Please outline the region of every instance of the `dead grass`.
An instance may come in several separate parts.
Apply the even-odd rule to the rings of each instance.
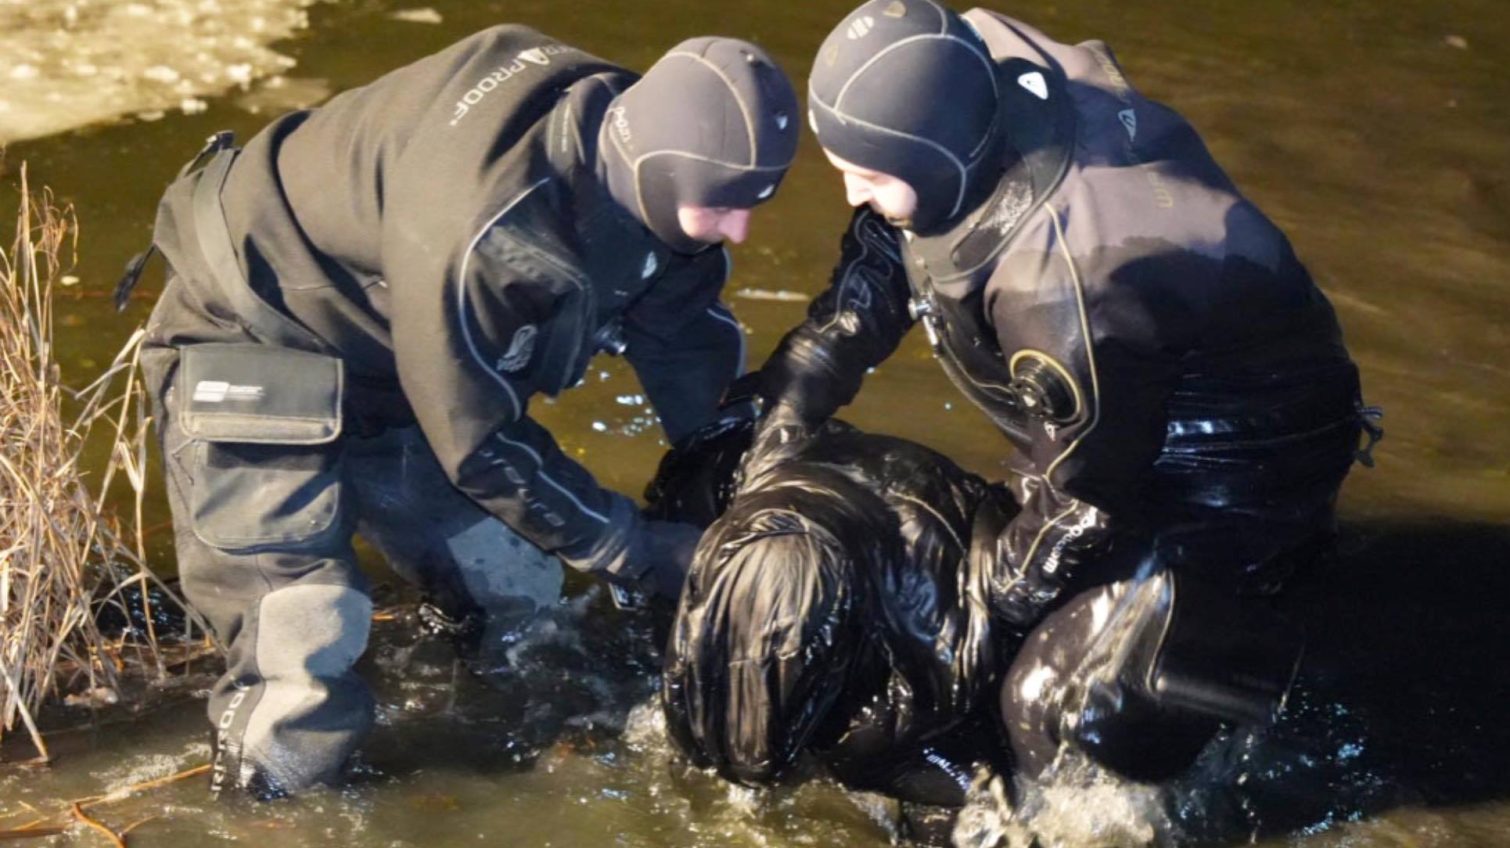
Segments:
[[[0,739],[21,724],[45,761],[49,755],[35,716],[44,702],[68,692],[97,693],[105,698],[122,691],[121,678],[132,671],[161,679],[171,672],[153,629],[151,610],[136,610],[146,632],[106,638],[95,621],[101,605],[151,604],[146,589],[156,579],[145,566],[142,523],[148,416],[136,359],[142,331],[138,330],[102,375],[81,391],[65,386],[54,348],[53,296],[76,257],[78,225],[70,207],[59,208],[48,191],[30,194],[24,165],[20,169],[21,198],[10,250],[0,242]],[[85,450],[104,440],[109,459],[86,468]],[[133,509],[119,509],[122,501],[134,501]]]

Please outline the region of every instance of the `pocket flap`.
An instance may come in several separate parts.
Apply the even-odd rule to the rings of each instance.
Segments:
[[[344,377],[343,362],[335,357],[291,349],[251,344],[200,344],[183,348],[180,365],[177,409],[182,428],[190,436],[208,441],[262,444],[323,445],[336,439],[341,433],[341,401]]]

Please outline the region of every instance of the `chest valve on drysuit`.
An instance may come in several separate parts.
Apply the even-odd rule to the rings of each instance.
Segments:
[[[1021,351],[1013,356],[1009,369],[1012,377],[1007,387],[1007,399],[1016,403],[1020,411],[1034,418],[1058,424],[1069,423],[1079,414],[1081,405],[1073,384],[1062,366],[1042,354],[1030,351]]]
[[[1004,388],[997,386],[998,391],[993,393],[1014,413],[1060,425],[1070,423],[1080,414],[1082,407],[1079,393],[1067,369],[1045,354],[1036,351],[1024,350],[1013,355],[1006,370],[1010,376]],[[946,335],[938,325],[944,320],[932,298],[915,296],[908,303],[908,312],[911,318],[922,323],[935,354],[941,352]]]

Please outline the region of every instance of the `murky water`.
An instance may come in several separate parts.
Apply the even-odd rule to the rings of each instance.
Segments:
[[[1510,582],[1510,246],[1510,16],[1503,0],[1295,0],[1065,1],[999,5],[1064,39],[1107,38],[1140,88],[1186,112],[1239,184],[1285,228],[1338,308],[1371,402],[1388,408],[1378,470],[1358,470],[1344,491],[1345,547],[1342,563],[1294,591],[1286,603],[1312,635],[1301,686],[1284,721],[1266,733],[1223,739],[1184,780],[1158,794],[1110,784],[1083,770],[1027,794],[1017,823],[1005,828],[982,797],[977,835],[1020,845],[1027,827],[1046,845],[1130,844],[1150,836],[1190,843],[1366,848],[1510,844],[1510,632],[1502,613]],[[131,835],[134,845],[253,844],[387,846],[446,844],[686,846],[886,845],[892,838],[890,806],[816,783],[766,796],[736,791],[673,762],[647,709],[660,635],[651,619],[624,615],[582,589],[487,682],[457,669],[448,646],[420,639],[403,619],[380,624],[369,665],[384,707],[362,783],[269,807],[209,804],[199,783],[173,785],[98,810],[115,827],[154,815]],[[640,69],[678,39],[714,31],[763,42],[795,78],[850,0],[746,4],[446,0],[422,5],[382,0],[220,2],[180,0],[0,0],[0,136],[19,138],[109,118],[113,122],[11,145],[0,171],[0,209],[10,208],[17,165],[76,206],[84,230],[77,286],[59,311],[63,365],[82,379],[111,355],[149,306],[142,294],[123,318],[108,311],[104,292],[148,235],[153,205],[166,180],[212,129],[233,128],[245,139],[275,112],[317,101],[500,20],[521,21]],[[838,184],[808,139],[782,194],[757,216],[752,242],[737,250],[732,305],[749,331],[752,356],[764,355],[824,282],[845,215]],[[0,830],[21,821],[27,804],[51,810],[58,799],[96,794],[203,762],[207,752],[200,702],[169,699],[145,718],[57,735],[58,764],[45,772],[0,763]],[[1005,442],[953,392],[916,337],[874,375],[849,419],[938,447],[989,476],[998,468]],[[607,484],[637,492],[662,450],[633,380],[618,361],[601,361],[583,388],[535,411]],[[56,844],[97,838],[78,828]],[[153,551],[170,566],[161,530]]]

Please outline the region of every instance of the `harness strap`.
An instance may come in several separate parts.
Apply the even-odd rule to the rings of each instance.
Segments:
[[[149,261],[160,252],[154,240],[147,248],[134,256],[128,262],[113,291],[113,302],[117,312],[123,312]],[[234,135],[228,131],[219,131],[208,137],[205,144],[197,154],[179,170],[176,179],[182,179],[205,161],[207,157],[221,150],[229,148],[234,144]]]
[[[288,316],[275,309],[255,293],[240,271],[230,233],[225,221],[221,198],[221,191],[238,150],[227,146],[215,151],[199,176],[192,198],[193,217],[198,242],[218,292],[232,308],[245,328],[262,343],[322,353],[330,352],[324,341]]]

